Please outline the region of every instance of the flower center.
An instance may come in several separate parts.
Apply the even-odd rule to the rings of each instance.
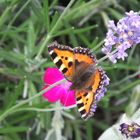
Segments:
[[[133,32],[132,31],[128,31],[128,36],[133,36]]]
[[[136,129],[132,126],[129,126],[128,129],[129,132],[134,132],[135,130]]]

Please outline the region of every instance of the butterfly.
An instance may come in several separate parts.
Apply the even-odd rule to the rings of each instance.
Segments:
[[[105,80],[108,78],[102,68],[96,66],[97,62],[96,58],[93,55],[88,48],[77,47],[73,49],[71,47],[63,45],[58,44],[57,42],[54,42],[48,46],[48,51],[53,61],[58,68],[63,74],[66,79],[72,83],[70,90],[76,90],[75,94],[76,102],[77,106],[82,118],[85,120],[93,116],[96,109],[96,105],[103,93],[105,89],[104,87],[108,84],[105,84]]]

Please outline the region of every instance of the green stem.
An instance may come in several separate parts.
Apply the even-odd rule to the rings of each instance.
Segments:
[[[48,34],[46,38],[41,46],[39,51],[36,57],[36,59],[40,59],[39,58],[47,43],[52,37],[53,33],[56,32],[59,25],[59,24],[66,13],[74,2],[76,0],[71,0],[61,15],[51,30]]]
[[[40,96],[45,92],[49,90],[59,84],[65,81],[65,79],[61,80],[51,85],[47,88],[43,90],[37,94],[36,94],[30,98],[21,102],[20,103],[15,105],[16,106],[13,106],[4,112],[0,117],[0,121],[1,121],[10,114],[11,114],[13,110],[23,105],[36,98]]]
[[[135,77],[136,76],[140,74],[140,70],[135,73],[126,77],[123,79],[113,84],[112,87],[117,86],[126,81],[130,79]]]
[[[119,90],[119,94],[120,94],[126,91],[126,90],[130,89],[135,86],[135,85],[140,84],[140,80],[139,79],[125,86]]]
[[[60,110],[66,110],[76,107],[76,105],[71,105],[73,106],[66,107],[60,106],[62,107],[58,107],[46,109],[47,108],[43,109],[31,107],[29,108],[20,108],[16,110],[12,111],[12,113],[23,111],[30,111],[43,112],[50,112]]]
[[[8,25],[6,31],[4,32],[6,32],[2,38],[1,39],[0,45],[1,44],[2,44],[8,33],[7,32],[11,26],[17,18],[26,7],[29,3],[31,1],[29,0],[20,8],[20,9],[15,15],[11,21]]]
[[[11,1],[11,3],[2,13],[0,17],[0,29],[1,27],[5,22],[6,20],[6,18],[8,15],[10,11],[16,2],[16,0],[12,0],[14,1]]]
[[[64,127],[64,121],[62,117],[61,111],[60,110],[56,110],[52,119],[52,123],[51,124],[55,132],[56,138],[56,140],[62,140],[62,130]],[[60,108],[61,107],[60,103],[56,102],[56,109],[57,107]]]
[[[19,10],[15,15],[11,21],[8,26],[8,28],[12,25],[17,18],[22,12],[30,2],[32,0],[27,0],[25,3]]]

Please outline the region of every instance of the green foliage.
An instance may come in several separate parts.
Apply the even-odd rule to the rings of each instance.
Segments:
[[[51,135],[51,132],[55,132],[55,128],[52,127],[52,117],[57,108],[44,100],[39,96],[44,92],[40,92],[43,85],[42,78],[45,68],[54,66],[54,65],[49,58],[46,46],[53,41],[57,40],[59,43],[69,45],[73,47],[80,46],[90,48],[99,60],[103,56],[101,50],[107,29],[106,27],[109,19],[113,19],[117,21],[124,15],[125,11],[129,11],[131,10],[138,11],[140,8],[140,2],[137,0],[127,0],[122,1],[114,0],[71,0],[68,4],[68,1],[54,0],[51,1],[47,0],[27,0],[23,1],[17,0],[1,0],[0,5],[0,81],[0,139],[5,140],[20,140],[24,139],[31,140],[31,139],[38,140],[45,139],[47,133]],[[138,70],[140,63],[140,49],[138,45],[129,51],[129,57],[124,61],[120,61],[114,65],[107,61],[99,63],[106,71],[111,80],[111,84],[108,88],[107,94],[99,104],[96,112],[94,118],[88,121],[84,121],[80,118],[76,108],[68,111],[63,108],[60,109],[65,111],[62,113],[65,129],[62,129],[65,138],[80,140],[86,139],[91,140],[97,139],[101,133],[116,121],[119,116],[126,108],[129,102],[132,88],[139,84],[140,80],[137,76],[140,72]],[[131,108],[129,108],[131,113]]]

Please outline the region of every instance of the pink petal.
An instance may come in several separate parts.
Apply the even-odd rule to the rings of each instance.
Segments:
[[[64,106],[68,106],[75,105],[76,104],[75,95],[74,97],[75,91],[69,91],[71,90],[67,91],[64,93],[63,93],[61,98],[60,101]]]
[[[56,68],[47,68],[45,71],[43,78],[43,80],[45,83],[50,85],[64,78],[61,72]]]
[[[43,94],[44,99],[48,100],[48,102],[53,102],[51,103],[59,101],[65,106],[70,106],[76,104],[76,101],[74,97],[75,91],[70,91],[69,89],[71,85],[71,83],[67,81],[65,81],[65,82],[58,85],[54,87],[48,91]],[[48,68],[45,72],[43,78],[44,83],[45,81],[45,86],[42,88],[44,89],[56,82],[64,78],[60,71],[56,68]]]
[[[44,99],[48,100],[50,102],[55,102],[61,99],[62,95],[66,93],[64,92],[66,92],[64,88],[60,88],[62,87],[59,85],[58,85],[54,87],[43,94]]]

